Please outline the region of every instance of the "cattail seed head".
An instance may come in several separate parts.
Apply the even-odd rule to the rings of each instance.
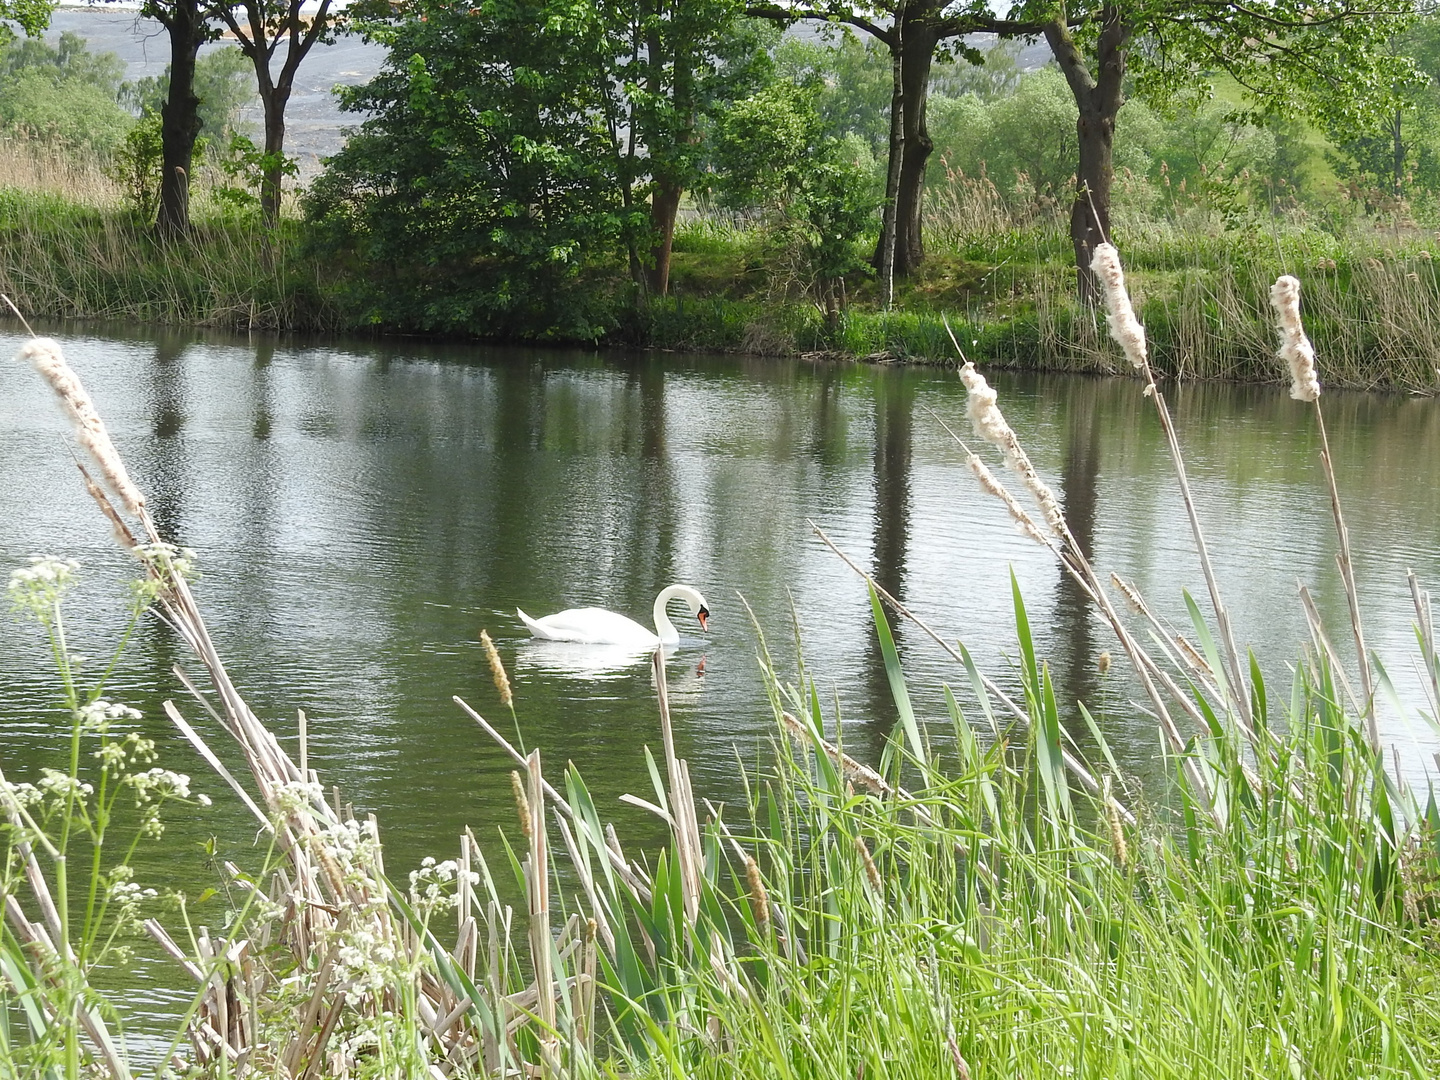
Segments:
[[[1099,279],[1105,293],[1108,325],[1111,337],[1119,344],[1134,368],[1141,369],[1147,365],[1148,357],[1144,330],[1134,312],[1125,284],[1124,276],[1117,249],[1109,243],[1102,243],[1095,248],[1091,263],[1091,270]]]
[[[490,637],[487,630],[481,630],[480,641],[491,669],[492,679],[500,697],[502,706],[513,709],[513,696],[509,680],[497,649]]]
[[[531,810],[522,777],[518,771],[512,770],[511,775],[512,790],[517,809],[522,831],[527,841],[531,838]]]
[[[1291,398],[1312,403],[1318,399],[1321,389],[1316,370],[1314,349],[1303,329],[1300,312],[1300,281],[1291,275],[1283,275],[1277,279],[1270,291],[1271,302],[1277,314],[1277,327],[1280,337],[1280,347],[1277,355],[1287,363],[1292,377]]]
[[[59,344],[50,338],[35,338],[22,347],[16,358],[29,362],[46,381],[60,400],[73,425],[77,440],[96,463],[112,492],[132,515],[141,516],[145,498],[129,477],[122,459],[114,446],[102,421],[80,379],[64,359]]]
[[[758,934],[763,938],[768,936],[770,923],[769,898],[761,876],[758,864],[754,858],[747,855],[745,860],[747,885],[752,910]]]
[[[998,498],[1005,504],[1019,531],[1024,535],[1042,544],[1048,543],[1034,521],[1009,491],[1004,487],[980,458],[972,453],[967,460],[968,466],[975,475],[986,492]]]
[[[959,371],[968,395],[967,412],[976,435],[995,445],[1003,453],[1007,465],[1020,477],[1039,507],[1045,520],[1057,537],[1065,537],[1069,531],[1064,516],[1052,491],[1039,477],[1013,430],[1008,424],[997,404],[997,393],[968,360]],[[985,479],[971,462],[971,467],[985,484]],[[1008,507],[1014,500],[1007,500]]]
[[[1097,658],[1097,670],[1100,675],[1104,676],[1110,671],[1112,663],[1111,654],[1107,651],[1102,651]]]
[[[866,875],[873,890],[880,896],[884,895],[883,883],[877,867],[862,836],[857,834],[854,841],[856,849],[863,863]]]
[[[1127,583],[1112,571],[1111,578],[1112,584],[1120,591],[1126,602],[1136,614],[1145,615],[1148,611],[1140,596],[1131,585]]]
[[[1117,804],[1111,793],[1111,779],[1108,775],[1103,778],[1102,787],[1102,796],[1106,818],[1110,831],[1113,849],[1116,860],[1122,869],[1128,869],[1130,856],[1123,823],[1121,820]]]

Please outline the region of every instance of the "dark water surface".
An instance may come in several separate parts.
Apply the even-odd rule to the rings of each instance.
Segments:
[[[165,533],[200,552],[199,599],[239,687],[293,746],[298,708],[310,715],[310,762],[360,810],[378,814],[390,870],[400,877],[428,853],[444,859],[467,824],[487,843],[499,826],[515,833],[507,762],[450,700],[458,693],[509,731],[477,639],[488,628],[513,675],[525,742],[542,747],[552,770],[573,759],[601,803],[643,845],[655,827],[616,797],[651,792],[641,748],[659,741],[648,668],[531,644],[514,614],[597,604],[647,621],[655,592],[676,580],[697,586],[711,602],[711,634],[688,622],[669,669],[680,753],[690,760],[698,796],[736,801],[741,763],[762,761],[773,730],[743,593],[785,670],[794,671],[791,603],[823,695],[839,702],[848,746],[872,759],[895,718],[862,583],[810,534],[812,519],[885,584],[1005,683],[1014,637],[1008,574],[1015,572],[1072,720],[1077,696],[1093,704],[1124,767],[1158,787],[1159,740],[1120,670],[1100,677],[1095,658],[1114,644],[1044,551],[1018,535],[998,503],[982,494],[930,409],[963,426],[964,392],[954,372],[708,357],[606,355],[398,343],[290,344],[215,336],[93,336],[63,338]],[[1277,387],[1184,386],[1169,391],[1201,514],[1241,641],[1252,643],[1282,697],[1306,631],[1295,583],[1310,583],[1338,643],[1347,633],[1313,416]],[[1155,608],[1185,626],[1184,586],[1209,607],[1155,413],[1131,380],[994,374],[1003,408],[1101,567],[1137,580]],[[1369,635],[1405,699],[1420,702],[1405,568],[1440,583],[1440,401],[1335,393],[1324,400],[1354,543]],[[13,567],[39,551],[80,559],[85,576],[68,615],[79,651],[101,657],[121,625],[127,562],[82,489],[65,448],[67,424],[31,370],[8,362],[0,368],[0,562]],[[166,629],[148,622],[137,633],[112,695],[144,708],[164,766],[190,773],[215,807],[173,818],[165,842],[141,857],[140,880],[194,894],[215,880],[200,846],[210,837],[242,866],[258,860],[253,827],[187,744],[168,729],[158,703],[171,696],[197,721],[169,667],[192,664]],[[0,642],[0,768],[22,779],[59,754],[63,737],[39,632],[9,615]],[[965,682],[952,663],[911,627],[896,628],[918,707],[943,739],[942,681]],[[1385,725],[1410,776],[1423,779],[1433,738],[1396,714]],[[173,977],[144,962],[135,1011],[174,1011]]]

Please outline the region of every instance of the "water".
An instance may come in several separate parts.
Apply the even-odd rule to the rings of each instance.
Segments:
[[[690,760],[698,796],[735,803],[742,763],[762,763],[773,729],[744,594],[783,672],[795,671],[792,612],[823,697],[838,705],[851,751],[872,760],[895,718],[862,582],[812,536],[812,521],[948,638],[963,638],[983,667],[1008,684],[1014,644],[1009,575],[1014,571],[1071,721],[1077,696],[1092,703],[1124,768],[1158,788],[1160,742],[1119,669],[1102,678],[1095,660],[1114,643],[1046,553],[1017,533],[999,504],[982,494],[932,412],[962,422],[965,394],[954,372],[708,357],[606,355],[398,343],[295,344],[198,334],[96,336],[89,330],[63,339],[166,534],[201,553],[199,598],[239,687],[293,748],[298,708],[308,712],[311,761],[357,810],[378,815],[391,871],[401,875],[427,854],[446,857],[467,824],[488,844],[499,827],[516,834],[506,759],[450,700],[457,693],[509,732],[477,638],[487,628],[512,672],[525,744],[542,748],[552,774],[572,760],[637,847],[658,836],[652,820],[616,801],[621,793],[651,794],[641,746],[659,741],[649,670],[530,643],[515,616],[595,603],[646,621],[656,591],[675,580],[698,586],[710,600],[711,634],[687,620],[669,669],[680,754]],[[1183,386],[1170,393],[1198,504],[1240,640],[1252,644],[1282,697],[1306,632],[1295,582],[1309,583],[1339,645],[1349,640],[1312,414],[1275,387]],[[1131,380],[998,375],[1002,406],[1101,567],[1135,580],[1157,610],[1186,627],[1183,586],[1209,605],[1154,411]],[[1340,393],[1324,398],[1356,555],[1368,633],[1404,698],[1420,701],[1405,569],[1439,583],[1440,402]],[[0,377],[0,560],[13,566],[35,551],[77,557],[86,573],[69,618],[81,652],[101,657],[119,626],[127,562],[81,488],[65,449],[65,421],[32,371],[7,363]],[[158,709],[166,697],[201,722],[169,668],[195,666],[165,629],[149,622],[138,631],[113,693],[144,708],[166,766],[192,774],[215,807],[173,817],[164,844],[141,853],[141,881],[196,894],[217,879],[203,844],[245,866],[258,861],[254,827]],[[58,753],[62,738],[39,634],[10,616],[0,640],[0,768],[21,779]],[[944,743],[943,681],[964,685],[957,667],[912,627],[896,628],[918,709]],[[129,1003],[140,1016],[175,1012],[174,972],[162,961],[141,959]],[[1422,780],[1435,740],[1389,712],[1384,727],[1410,777]],[[220,922],[219,898],[197,905],[197,922]]]

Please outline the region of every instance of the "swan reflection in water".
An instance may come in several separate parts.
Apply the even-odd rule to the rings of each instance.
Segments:
[[[642,666],[649,664],[653,652],[624,646],[540,640],[531,638],[519,641],[515,647],[514,664],[517,673],[590,681],[612,681],[633,677]],[[667,685],[672,699],[682,699],[696,695],[703,685],[706,657],[702,656],[694,666],[667,667]],[[664,657],[670,661],[678,651],[677,644],[666,644],[663,648]]]

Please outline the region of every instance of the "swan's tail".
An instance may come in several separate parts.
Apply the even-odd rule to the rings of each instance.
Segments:
[[[533,637],[550,640],[554,637],[547,629],[538,622],[530,617],[523,610],[516,608],[517,615],[530,631]]]

